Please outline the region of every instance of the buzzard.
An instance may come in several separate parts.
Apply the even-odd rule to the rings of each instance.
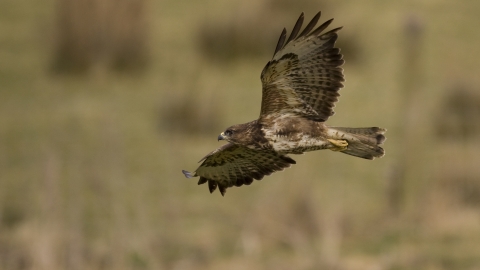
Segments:
[[[208,183],[210,194],[218,188],[223,197],[227,188],[234,186],[250,185],[254,179],[261,180],[264,176],[291,166],[296,162],[286,154],[300,154],[310,151],[327,149],[370,160],[384,155],[384,149],[380,146],[385,140],[384,134],[386,129],[375,127],[361,128],[331,127],[324,124],[333,113],[333,107],[339,96],[338,92],[343,86],[344,79],[342,66],[344,62],[340,49],[334,47],[341,27],[324,32],[333,19],[327,21],[315,28],[321,13],[319,12],[300,33],[305,14],[301,14],[288,38],[284,27],[278,42],[272,60],[268,62],[261,73],[262,91],[262,99],[260,115],[258,119],[247,123],[234,125],[228,128],[218,136],[218,140],[226,140],[228,143],[208,154],[199,162],[203,162],[194,173],[183,170],[184,175],[188,178],[200,176],[198,185]]]

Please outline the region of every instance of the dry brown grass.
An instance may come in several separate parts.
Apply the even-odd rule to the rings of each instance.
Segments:
[[[479,87],[478,49],[480,41],[478,2],[418,1],[390,2],[375,0],[358,2],[328,1],[312,10],[313,2],[291,6],[285,0],[278,7],[270,1],[160,1],[149,1],[147,10],[148,30],[151,63],[142,73],[112,72],[105,68],[93,68],[78,76],[52,75],[49,71],[55,46],[55,0],[43,1],[0,1],[0,152],[0,269],[353,269],[476,269],[480,267],[479,155],[480,139],[473,137],[444,140],[437,136],[436,124],[448,90],[456,81],[469,81],[473,90]],[[325,151],[294,157],[299,164],[247,187],[229,189],[225,197],[208,194],[207,188],[183,177],[181,169],[194,169],[199,158],[219,145],[214,138],[225,126],[254,119],[258,115],[260,103],[260,71],[268,60],[282,27],[290,29],[302,9],[309,18],[321,8],[326,18],[335,17],[334,26],[345,26],[340,35],[354,39],[355,62],[345,59],[346,86],[330,124],[350,126],[381,126],[387,128],[386,157],[372,162]],[[235,25],[240,36],[252,33],[266,38],[254,57],[232,57],[231,61],[209,59],[200,48],[199,36],[211,34],[207,25],[212,22],[224,25]],[[407,67],[405,56],[406,41],[404,26],[413,13],[423,22],[424,30],[416,61],[418,73],[409,103],[403,103]],[[388,204],[392,194],[388,181],[402,158],[405,168],[397,215]],[[404,126],[412,127],[407,141],[402,137]],[[262,25],[240,23],[248,16]]]

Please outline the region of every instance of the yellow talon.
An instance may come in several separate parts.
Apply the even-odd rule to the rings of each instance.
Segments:
[[[347,149],[348,143],[346,140],[342,140],[326,139],[334,146],[328,149],[335,151],[342,151]]]

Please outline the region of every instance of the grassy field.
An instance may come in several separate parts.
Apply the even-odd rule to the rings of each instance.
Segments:
[[[0,1],[0,269],[335,269],[344,270],[383,269],[389,270],[416,269],[480,269],[480,77],[480,30],[480,3],[476,1],[326,1],[219,1],[144,1],[145,7],[139,13],[145,26],[133,32],[145,41],[141,45],[147,59],[129,68],[117,68],[101,50],[94,55],[91,65],[66,71],[58,64],[62,22],[59,18],[60,1]],[[293,157],[298,164],[246,187],[229,189],[224,198],[217,192],[210,196],[207,186],[197,186],[196,180],[183,178],[181,169],[194,170],[200,157],[221,145],[215,138],[229,125],[253,120],[259,115],[261,95],[260,72],[271,56],[282,27],[291,28],[303,10],[308,21],[320,9],[324,20],[335,17],[332,27],[344,26],[337,43],[345,54],[346,84],[329,125],[344,126],[378,126],[387,128],[386,156],[372,162],[329,151],[321,151]],[[79,16],[81,23],[87,24],[91,18]],[[110,14],[106,3],[101,14]],[[128,20],[118,28],[127,30]]]

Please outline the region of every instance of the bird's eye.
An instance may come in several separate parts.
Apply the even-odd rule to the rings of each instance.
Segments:
[[[227,130],[223,133],[227,136],[231,136],[233,133],[233,131],[229,129]]]

